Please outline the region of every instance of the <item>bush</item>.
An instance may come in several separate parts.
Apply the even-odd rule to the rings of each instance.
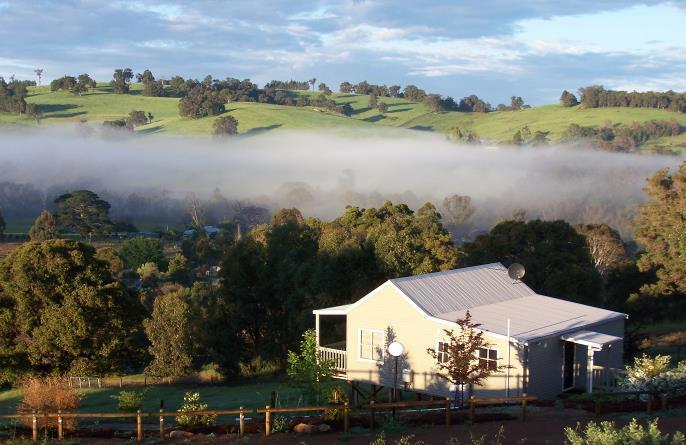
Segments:
[[[177,417],[177,423],[182,427],[187,428],[199,426],[208,426],[214,424],[217,415],[203,415],[185,414]],[[177,410],[178,412],[189,413],[207,410],[208,405],[201,402],[199,393],[186,392],[184,398],[182,406]]]
[[[26,379],[21,386],[23,398],[18,407],[18,413],[29,413],[36,411],[41,413],[56,412],[57,410],[68,411],[73,411],[78,407],[80,400],[80,396],[70,387],[66,378],[36,378]],[[38,427],[42,429],[54,426],[54,419],[49,419],[38,416]],[[75,424],[74,419],[64,419],[63,425],[67,428],[72,428]],[[32,419],[28,418],[24,420],[27,425],[31,427]]]
[[[290,421],[286,416],[276,415],[273,421],[272,428],[273,433],[286,432],[290,431]]]
[[[626,370],[627,374],[624,380],[619,384],[622,391],[644,391],[656,393],[662,393],[673,396],[686,394],[686,360],[681,361],[674,369],[668,368],[672,357],[659,355],[655,357],[651,357],[644,354],[640,357],[635,358],[633,365],[627,365]]]
[[[657,426],[657,418],[648,424],[647,428],[641,425],[633,418],[629,425],[618,429],[613,422],[606,421],[599,424],[590,421],[583,430],[578,423],[576,429],[569,427],[565,428],[565,436],[569,445],[641,445],[645,444],[658,445],[684,445],[684,435],[679,432],[675,433],[670,439],[669,435],[662,435]]]
[[[111,396],[111,398],[117,400],[118,404],[117,407],[119,411],[128,412],[135,412],[141,408],[144,398],[145,393],[142,391],[120,391],[118,395],[114,396]]]

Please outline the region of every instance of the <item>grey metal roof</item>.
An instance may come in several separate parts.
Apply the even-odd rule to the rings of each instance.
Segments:
[[[427,313],[432,316],[515,299],[536,294],[522,282],[514,282],[509,277],[506,269],[500,262],[483,265],[447,271],[400,278],[389,280]]]
[[[512,338],[520,342],[526,342],[542,338],[580,330],[582,328],[616,319],[625,317],[624,314],[563,300],[540,295],[533,295],[501,302],[475,307],[469,309],[473,322],[481,324],[480,329],[500,335],[507,335],[507,320],[510,319],[510,334]],[[454,321],[464,317],[466,310],[461,310],[438,315],[439,318],[449,321]]]
[[[623,340],[621,337],[614,336],[607,334],[585,330],[579,330],[561,336],[562,339],[568,341],[584,345],[590,346],[596,349],[601,350],[603,346],[608,345]]]

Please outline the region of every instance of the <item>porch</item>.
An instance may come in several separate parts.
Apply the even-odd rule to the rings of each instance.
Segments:
[[[575,387],[576,366],[583,367],[583,361],[577,362],[575,346],[587,347],[585,373],[586,380],[585,385],[586,392],[592,393],[594,389],[608,389],[616,387],[619,380],[623,374],[623,370],[609,366],[609,363],[597,364],[596,359],[603,357],[607,360],[607,351],[612,348],[621,347],[622,338],[588,330],[581,330],[566,334],[560,337],[563,342],[563,391]],[[604,353],[599,357],[595,354]]]
[[[347,369],[346,329],[346,317],[347,309],[352,305],[343,305],[329,308],[314,310],[315,320],[315,327],[318,353],[321,359],[331,361],[334,366],[335,378],[347,380]]]

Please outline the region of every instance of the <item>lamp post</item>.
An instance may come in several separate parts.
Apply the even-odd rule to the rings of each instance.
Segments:
[[[398,358],[405,353],[405,348],[403,344],[397,341],[395,341],[388,345],[388,351],[390,355],[394,357],[394,369],[393,392],[393,402],[395,403],[397,400],[397,384],[398,362]],[[395,418],[395,411],[396,413],[395,406],[392,411],[393,413],[393,418]]]

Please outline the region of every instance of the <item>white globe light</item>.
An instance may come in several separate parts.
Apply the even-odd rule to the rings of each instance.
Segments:
[[[394,357],[398,357],[402,355],[405,351],[405,349],[402,343],[396,341],[391,343],[388,347],[388,351],[390,355]]]

